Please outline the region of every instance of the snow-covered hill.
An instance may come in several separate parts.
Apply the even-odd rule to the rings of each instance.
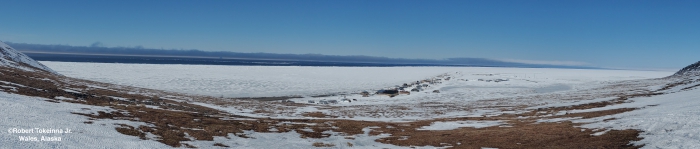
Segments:
[[[675,75],[679,75],[696,74],[700,74],[700,61],[699,61],[695,63],[683,68],[676,73],[675,74]]]
[[[680,70],[674,75],[659,80],[667,81],[669,83],[654,86],[650,89],[654,90],[653,96],[641,96],[637,98],[630,98],[628,102],[611,106],[574,111],[567,111],[570,113],[600,111],[612,109],[635,108],[636,110],[619,114],[604,116],[591,119],[576,120],[573,122],[586,123],[582,128],[593,128],[616,129],[622,130],[627,129],[636,129],[645,132],[640,135],[643,139],[632,143],[640,145],[645,144],[644,148],[700,148],[700,118],[698,118],[700,105],[700,65],[700,61],[686,67]]]
[[[57,72],[42,64],[38,62],[24,54],[18,51],[1,41],[0,42],[0,65],[5,66],[13,67],[31,71],[37,70],[49,72],[54,74],[58,74]]]

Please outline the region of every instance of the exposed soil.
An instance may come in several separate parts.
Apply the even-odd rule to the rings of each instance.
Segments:
[[[250,100],[267,101],[272,101],[285,100],[297,98],[302,98],[304,97],[296,96],[284,96],[280,97],[252,97],[234,98],[229,98],[227,99],[234,100]]]

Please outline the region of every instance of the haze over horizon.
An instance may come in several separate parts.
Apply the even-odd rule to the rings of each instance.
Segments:
[[[15,1],[3,2],[4,7],[0,12],[6,15],[0,31],[0,40],[20,43],[73,45],[71,46],[138,47],[161,49],[195,49],[207,51],[223,51],[253,53],[259,52],[270,53],[344,55],[360,55],[395,58],[424,59],[442,59],[462,57],[484,58],[515,62],[634,69],[677,69],[698,61],[700,32],[700,2],[694,1],[439,1],[332,1],[311,0],[307,1],[59,1]]]

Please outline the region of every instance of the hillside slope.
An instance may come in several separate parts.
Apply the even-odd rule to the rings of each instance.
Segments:
[[[54,74],[58,74],[57,72],[42,64],[38,62],[24,54],[18,51],[1,41],[0,42],[0,65],[18,68],[25,70],[34,71],[34,70],[45,71]]]
[[[680,70],[673,75],[680,75],[691,74],[695,74],[700,73],[700,61],[699,61],[695,63],[685,67]]]

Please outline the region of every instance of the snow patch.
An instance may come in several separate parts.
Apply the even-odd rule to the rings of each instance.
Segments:
[[[501,125],[504,123],[501,121],[451,121],[447,122],[434,122],[430,125],[421,127],[416,130],[450,130],[457,129],[461,127],[465,127],[482,128],[496,126]]]

